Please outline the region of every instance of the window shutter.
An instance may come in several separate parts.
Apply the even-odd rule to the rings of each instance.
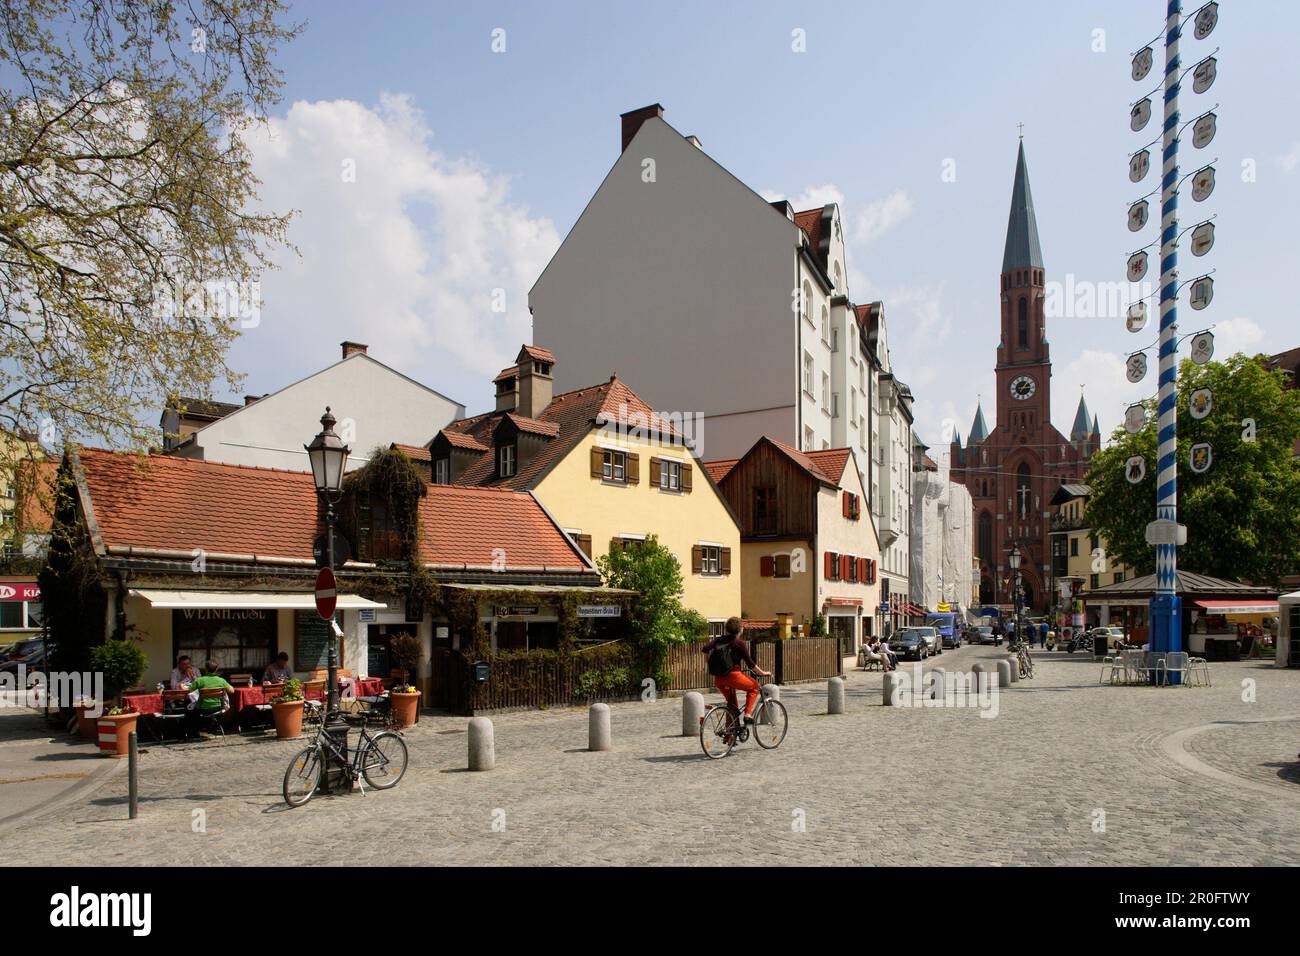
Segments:
[[[592,558],[592,539],[590,534],[581,534],[577,536],[577,544],[579,548],[588,558]]]
[[[858,558],[858,578],[860,582],[865,583],[867,582],[868,569],[868,559],[864,558]]]
[[[687,493],[692,492],[692,466],[684,462],[681,466],[681,474],[680,476],[682,492]]]
[[[850,497],[849,492],[842,492],[842,516],[849,517],[851,512]]]
[[[657,457],[651,456],[649,460],[649,485],[653,487],[665,487],[663,482],[661,460]]]
[[[702,547],[698,545],[692,547],[691,557],[692,565],[692,572],[699,575],[702,571]]]
[[[603,475],[603,468],[604,454],[601,448],[592,446],[591,451],[591,476],[595,478],[601,478]]]
[[[834,579],[835,555],[831,551],[824,554],[824,576],[828,579]]]
[[[851,574],[850,569],[851,557],[847,555],[843,555],[840,559],[841,569],[840,580],[846,580],[850,578]]]
[[[724,575],[729,575],[731,571],[731,549],[727,547],[720,548],[720,572]]]
[[[630,484],[639,484],[639,455],[628,453],[626,457],[626,470],[627,482]]]
[[[775,574],[775,558],[772,556],[762,556],[760,559],[760,577],[773,577]]]

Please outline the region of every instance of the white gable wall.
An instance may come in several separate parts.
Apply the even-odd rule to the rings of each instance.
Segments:
[[[310,470],[304,446],[321,430],[319,420],[328,405],[338,422],[335,429],[354,451],[348,465],[351,469],[364,464],[375,447],[395,443],[425,445],[446,424],[464,416],[464,407],[406,377],[365,354],[355,354],[307,378],[277,391],[199,430],[179,454],[211,461],[303,471]]]

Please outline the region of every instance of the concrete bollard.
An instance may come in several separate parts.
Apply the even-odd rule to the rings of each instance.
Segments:
[[[595,703],[590,706],[589,713],[589,743],[588,750],[593,751],[607,751],[612,749],[611,740],[610,711],[607,703]]]
[[[685,694],[682,698],[682,736],[686,737],[698,735],[699,731],[700,721],[704,713],[704,697],[698,692],[692,691]]]
[[[983,662],[977,662],[971,667],[972,687],[977,693],[982,693],[987,685],[989,680],[986,667]]]
[[[474,717],[469,720],[468,733],[468,770],[473,771],[485,771],[493,769],[495,765],[494,731],[492,721],[485,717]]]
[[[899,683],[899,672],[895,670],[887,672],[883,675],[882,690],[882,704],[885,706],[892,706],[893,702],[893,698]]]
[[[931,679],[931,683],[926,695],[931,699],[940,700],[944,698],[946,678],[946,671],[941,668],[934,668],[930,671]]]
[[[1007,659],[1009,667],[1009,682],[1014,683],[1019,682],[1019,663],[1018,658],[1014,655],[1009,655]]]
[[[842,678],[837,676],[829,679],[828,684],[828,715],[843,714],[845,707],[845,686]]]
[[[1004,659],[996,662],[997,665],[998,679],[999,686],[1004,687],[1008,686],[1011,681],[1012,666],[1008,660]]]

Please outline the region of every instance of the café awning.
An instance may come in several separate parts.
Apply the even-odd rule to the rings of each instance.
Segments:
[[[1279,605],[1278,601],[1253,601],[1205,600],[1196,602],[1197,606],[1212,614],[1235,615],[1274,614],[1278,613]]]
[[[237,610],[260,609],[265,610],[280,609],[315,610],[314,594],[310,592],[272,592],[130,589],[129,596],[143,599],[156,609],[218,609]],[[336,607],[341,610],[372,609],[386,609],[386,604],[369,600],[354,594],[339,594]]]

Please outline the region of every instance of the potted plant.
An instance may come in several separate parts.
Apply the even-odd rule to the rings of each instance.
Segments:
[[[288,681],[279,694],[271,699],[272,710],[277,739],[295,739],[301,737],[304,703],[301,681],[297,677]]]
[[[412,681],[415,677],[422,654],[422,645],[418,638],[408,633],[402,633],[393,636],[390,641],[390,651],[392,658],[396,665],[402,672],[401,678],[404,683]]]
[[[74,706],[77,719],[79,735],[88,740],[95,740],[97,736],[97,718],[89,716],[86,712],[99,709],[96,700],[92,697],[82,697]]]
[[[103,682],[107,700],[117,700],[123,691],[135,685],[141,678],[147,668],[147,658],[138,645],[131,640],[111,639],[91,650],[90,658],[92,669],[102,674]]]
[[[391,707],[394,720],[399,728],[409,727],[415,723],[418,717],[420,691],[411,684],[403,684],[394,687],[390,692]]]
[[[117,757],[126,757],[129,752],[129,735],[136,729],[139,713],[132,706],[117,706],[110,709],[98,719],[97,724],[100,751],[102,756]]]

